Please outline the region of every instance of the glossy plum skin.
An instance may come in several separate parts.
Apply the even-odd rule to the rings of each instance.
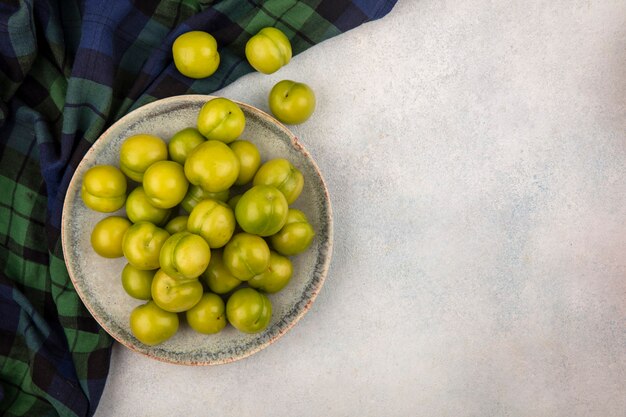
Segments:
[[[166,311],[177,313],[187,311],[199,302],[203,293],[203,289],[202,285],[198,279],[177,279],[168,275],[162,270],[158,270],[154,276],[151,287],[152,298],[159,307]]]
[[[161,269],[167,274],[178,279],[189,279],[199,277],[206,269],[210,261],[211,253],[208,243],[200,236],[186,231],[174,234],[166,240],[161,249],[159,259]]]
[[[224,264],[222,251],[213,251],[211,257],[208,267],[202,275],[202,279],[211,291],[217,294],[226,294],[239,286],[242,282],[241,280],[234,276]]]
[[[155,207],[166,209],[172,208],[179,204],[183,199],[187,192],[189,184],[184,172],[183,166],[173,161],[159,161],[150,166],[145,172],[143,178],[143,188],[149,202]]]
[[[218,52],[218,47],[216,39],[207,32],[199,31],[190,31],[177,37],[172,46],[172,53],[175,66],[180,73],[190,78],[199,79],[209,77],[217,71],[220,63],[220,56]]]
[[[240,164],[240,168],[238,177],[234,184],[235,185],[245,185],[253,179],[261,163],[261,157],[257,147],[251,142],[243,140],[237,140],[229,144],[229,146],[233,151],[239,160]]]
[[[222,248],[231,238],[235,229],[235,217],[232,209],[226,203],[219,201],[209,199],[199,202],[189,215],[187,227],[188,231],[199,235],[203,237],[211,248]]]
[[[153,301],[148,301],[146,304],[138,306],[131,312],[129,321],[131,330],[134,336],[141,342],[147,345],[152,346],[162,343],[170,338],[177,332],[179,325],[178,315],[174,313],[163,310]]]
[[[89,169],[84,175],[81,187],[81,197],[86,206],[93,210],[100,212],[109,213],[113,212],[123,207],[126,200],[127,181],[123,174],[118,168],[108,165],[98,165]]]
[[[127,215],[131,222],[136,223],[140,221],[147,221],[160,226],[168,219],[171,213],[171,209],[164,209],[153,206],[141,185],[132,191],[128,196],[125,206]]]
[[[205,139],[196,128],[186,128],[176,133],[170,140],[168,144],[168,148],[170,159],[184,166],[187,157],[197,146],[206,141],[206,137]]]
[[[209,140],[216,140],[227,144],[235,140],[241,135],[245,128],[245,115],[239,106],[235,102],[222,97],[209,100],[201,109],[198,115],[197,122],[197,127],[200,133]]]
[[[277,233],[284,225],[287,217],[288,209],[288,204],[282,192],[275,187],[264,185],[257,185],[245,192],[237,203],[235,211],[235,216],[238,224],[245,232],[265,237]]]
[[[304,178],[301,172],[291,164],[288,160],[282,158],[278,158],[267,161],[259,168],[254,177],[253,181],[253,185],[270,185],[276,187],[282,192],[286,199],[288,204],[294,203],[301,193],[304,186]]]
[[[286,256],[291,256],[299,254],[305,251],[311,244],[315,236],[315,232],[313,228],[302,211],[293,208],[289,210],[285,224],[278,233],[271,236],[269,240],[273,248],[279,253]]]
[[[144,173],[151,165],[159,161],[167,160],[168,156],[167,145],[160,137],[154,135],[144,134],[137,134],[129,137],[122,143],[120,151],[120,168],[124,174],[134,181],[138,182],[142,182]]]
[[[139,222],[129,227],[125,234],[122,245],[124,257],[136,268],[143,270],[149,270],[158,269],[160,264],[159,261],[160,250],[165,242],[170,236],[168,232],[148,222]]]
[[[288,80],[284,80],[277,83],[270,92],[269,97],[269,106],[272,113],[279,121],[288,124],[301,124],[310,118],[314,111],[316,106],[316,100],[314,92],[308,85]]]
[[[270,263],[268,269],[264,272],[248,280],[248,284],[252,287],[268,293],[276,293],[282,290],[290,281],[293,274],[293,267],[291,261],[287,257],[279,255],[279,254],[271,250],[270,257]]]
[[[191,328],[200,333],[205,334],[212,334],[219,333],[227,324],[226,320],[225,305],[224,301],[217,295],[212,293],[205,293],[197,304],[186,312],[186,319]]]
[[[246,281],[263,272],[269,267],[270,257],[270,250],[265,240],[258,236],[246,233],[239,233],[234,236],[225,247],[223,253],[223,261],[226,266],[233,276],[242,281]]]
[[[123,240],[127,230],[131,227],[131,222],[126,218],[118,216],[111,216],[103,219],[96,224],[91,234],[90,241],[95,252],[99,255],[106,258],[118,258],[123,256]]]
[[[152,298],[151,293],[151,286],[153,278],[157,270],[141,270],[134,267],[129,263],[122,269],[121,279],[122,285],[127,294],[134,298],[142,300],[149,300]]]
[[[164,227],[167,232],[171,235],[180,232],[186,231],[187,229],[188,216],[181,215],[183,216],[178,216],[170,220]]]
[[[275,72],[290,62],[292,55],[291,43],[284,33],[278,29],[273,27],[267,27],[260,30],[257,34],[250,38],[246,44],[245,51],[246,58],[252,67],[258,71],[265,74],[270,74]]]
[[[191,184],[199,186],[205,191],[215,193],[222,192],[229,189],[233,185],[237,179],[239,174],[239,160],[232,150],[228,146],[221,141],[210,140],[196,147],[188,156],[184,166],[184,171],[185,175]]]
[[[191,185],[181,203],[184,210],[190,213],[197,204],[202,201],[207,199],[211,199],[220,201],[225,202],[228,200],[230,192],[229,189],[224,190],[219,192],[209,192],[205,190],[201,187],[197,185]]]
[[[267,296],[251,288],[243,288],[238,290],[229,297],[226,306],[226,313],[228,321],[236,328],[240,331],[246,333],[257,333],[267,328],[271,319],[272,311],[272,306],[271,302]]]

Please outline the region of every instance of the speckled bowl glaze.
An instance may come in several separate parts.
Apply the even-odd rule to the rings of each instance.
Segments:
[[[62,223],[62,240],[65,259],[72,282],[85,305],[102,327],[119,342],[131,349],[156,359],[177,364],[198,365],[222,364],[244,358],[266,347],[286,333],[309,309],[322,286],[330,264],[333,234],[331,205],[326,185],[314,160],[289,130],[269,115],[247,104],[239,103],[246,117],[246,128],[241,138],[252,142],[258,147],[264,161],[280,157],[287,158],[303,173],[305,180],[303,192],[293,206],[304,211],[317,234],[310,248],[304,253],[292,258],[294,274],[288,286],[280,292],[269,296],[273,305],[273,317],[266,331],[251,335],[240,333],[230,325],[217,335],[202,335],[189,328],[182,317],[178,333],[166,342],[153,347],[142,344],[130,333],[129,318],[132,309],[144,302],[132,298],[125,293],[121,284],[121,272],[126,262],[124,258],[106,259],[96,255],[90,244],[90,235],[93,227],[100,219],[112,215],[125,215],[124,210],[108,214],[98,213],[87,208],[79,197],[83,174],[94,165],[107,164],[119,167],[119,149],[124,139],[133,134],[148,133],[162,137],[166,141],[178,131],[187,127],[195,127],[197,114],[204,103],[215,97],[203,95],[187,95],[163,99],[144,106],[130,113],[111,126],[94,144],[79,165],[71,181],[64,203]]]

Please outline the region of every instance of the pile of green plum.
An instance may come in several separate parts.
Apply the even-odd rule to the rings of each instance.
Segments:
[[[145,345],[156,345],[172,337],[179,328],[179,313],[184,313],[189,327],[202,334],[213,334],[221,331],[228,323],[244,333],[259,333],[269,325],[273,306],[267,295],[282,290],[291,280],[293,268],[289,257],[304,252],[312,242],[315,232],[302,211],[289,207],[301,194],[304,184],[303,174],[286,159],[273,159],[263,163],[257,147],[251,142],[239,139],[245,128],[245,116],[237,104],[225,98],[216,98],[207,102],[198,113],[197,128],[187,128],[175,134],[168,143],[154,135],[140,134],[127,137],[120,148],[119,168],[109,165],[95,165],[84,174],[80,196],[87,207],[100,212],[110,213],[125,207],[126,216],[108,216],[96,224],[91,235],[91,244],[96,253],[107,258],[125,257],[128,262],[121,273],[121,283],[129,296],[148,302],[135,308],[130,315],[130,328],[135,337]],[[129,194],[127,178],[138,184]]]

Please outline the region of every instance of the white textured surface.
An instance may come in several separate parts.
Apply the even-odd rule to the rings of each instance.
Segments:
[[[220,93],[266,109],[265,96],[276,81],[287,78],[305,81],[317,92],[319,109],[309,122],[293,129],[315,157],[329,185],[335,216],[335,251],[329,277],[313,308],[294,329],[269,348],[242,361],[216,367],[189,368],[156,362],[117,345],[114,349],[110,375],[96,416],[418,416],[624,416],[626,412],[626,6],[625,0],[491,1],[400,1],[390,15],[311,49],[271,77],[252,73]]]

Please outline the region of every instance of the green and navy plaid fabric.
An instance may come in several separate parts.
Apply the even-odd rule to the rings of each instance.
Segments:
[[[97,324],[85,309],[71,283],[64,262],[60,239],[61,210],[66,189],[76,167],[90,146],[109,125],[131,110],[156,99],[187,93],[211,93],[253,70],[245,60],[244,49],[247,39],[263,27],[274,26],[284,31],[291,40],[295,54],[369,20],[380,18],[391,10],[396,0],[275,0],[265,1],[243,0],[88,1],[34,0],[13,0],[0,4],[0,413],[10,416],[84,416],[93,414],[100,398],[108,372],[112,340]],[[177,72],[172,62],[171,45],[177,36],[191,30],[204,30],[214,35],[220,46],[221,66],[213,76],[200,80],[189,79]]]

